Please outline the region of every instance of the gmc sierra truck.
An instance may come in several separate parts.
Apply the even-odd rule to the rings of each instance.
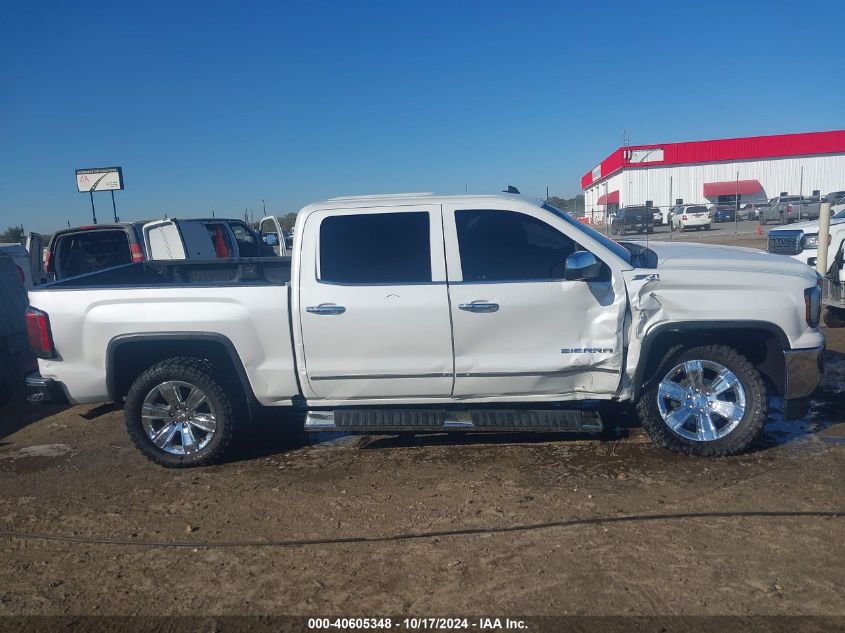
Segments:
[[[768,232],[767,247],[768,252],[781,255],[787,255],[812,267],[816,267],[818,252],[819,220],[794,224],[787,228],[772,229]],[[845,249],[845,209],[831,216],[830,220],[829,241],[827,260],[829,270],[833,268],[838,255]]]
[[[250,413],[270,406],[301,409],[306,430],[385,432],[601,430],[601,414],[613,406],[636,404],[640,421],[655,442],[674,451],[698,455],[726,455],[747,449],[767,420],[770,393],[782,396],[790,416],[820,382],[824,338],[818,327],[821,293],[817,275],[802,263],[756,250],[683,243],[617,243],[548,204],[514,195],[458,196],[402,195],[334,199],[305,207],[298,215],[292,258],[134,263],[57,282],[32,290],[27,318],[30,341],[38,356],[40,372],[27,382],[47,397],[77,403],[124,402],[126,429],[140,451],[163,466],[200,466],[222,456],[236,427],[249,424]]]

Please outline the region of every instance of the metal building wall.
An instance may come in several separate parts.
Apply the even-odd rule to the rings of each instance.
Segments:
[[[703,183],[735,181],[739,173],[739,180],[758,180],[764,189],[759,196],[741,196],[743,201],[763,200],[777,196],[784,191],[794,195],[801,193],[808,196],[816,189],[823,195],[831,191],[845,190],[845,154],[834,155],[808,156],[706,164],[626,168],[606,180],[590,186],[585,192],[585,206],[588,216],[591,212],[603,214],[605,208],[595,205],[595,201],[604,193],[606,184],[609,191],[619,189],[621,206],[644,204],[646,200],[652,200],[655,206],[671,206],[677,198],[683,198],[685,203],[709,204],[716,201],[703,198]]]

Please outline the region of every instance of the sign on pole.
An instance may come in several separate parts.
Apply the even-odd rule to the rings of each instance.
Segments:
[[[76,178],[78,191],[82,193],[91,193],[95,191],[111,191],[124,189],[123,176],[121,167],[106,167],[104,168],[76,169]]]

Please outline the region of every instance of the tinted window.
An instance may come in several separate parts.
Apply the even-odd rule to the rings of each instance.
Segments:
[[[429,224],[429,214],[425,212],[362,214],[329,217],[323,220],[320,227],[320,280],[326,282],[366,284],[411,283],[428,282],[432,281]]]
[[[258,242],[253,232],[245,224],[238,222],[231,222],[230,227],[235,237],[238,247],[240,257],[260,257],[260,252]]]
[[[221,258],[226,258],[233,257],[234,250],[228,233],[224,225],[220,223],[206,223],[205,226],[215,250],[216,257]]]
[[[456,211],[455,216],[464,281],[505,281],[562,279],[566,258],[578,249],[576,243],[556,229],[536,218],[518,212],[489,210],[474,211]]]
[[[131,263],[131,257],[128,236],[124,230],[95,230],[81,233],[71,233],[60,237],[56,245],[58,268],[61,277],[68,277],[116,266]]]

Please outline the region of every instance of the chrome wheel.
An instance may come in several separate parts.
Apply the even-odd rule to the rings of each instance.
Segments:
[[[216,430],[216,412],[206,394],[199,388],[189,383],[180,381],[167,381],[156,386],[148,393],[143,402],[141,414],[143,428],[149,438],[158,448],[175,455],[185,455],[194,453],[204,448],[212,439]]]
[[[726,367],[716,362],[705,360],[688,360],[672,368],[659,384],[657,396],[659,412],[665,424],[676,434],[689,440],[702,442],[718,440],[728,435],[739,425],[746,412],[746,393],[738,377]]]

